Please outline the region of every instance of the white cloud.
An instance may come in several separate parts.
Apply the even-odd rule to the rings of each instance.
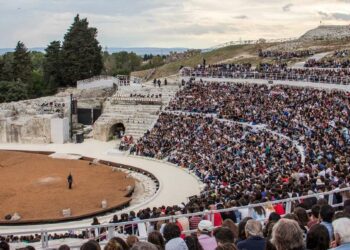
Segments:
[[[349,0],[268,0],[264,1],[258,0],[134,0],[16,0],[0,0],[0,30],[1,34],[0,47],[13,47],[18,40],[22,40],[28,47],[45,46],[52,40],[62,40],[64,34],[77,13],[88,18],[90,25],[97,28],[99,32],[98,38],[102,45],[110,47],[114,46],[125,47],[137,46],[180,47],[194,47],[203,48],[233,40],[248,39],[294,37],[302,34],[309,29],[317,27],[322,16],[318,13],[325,13],[324,22],[331,24],[343,24],[348,23],[348,13],[343,11],[349,8]]]

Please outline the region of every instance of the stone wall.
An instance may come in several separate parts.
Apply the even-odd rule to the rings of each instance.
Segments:
[[[19,118],[12,117],[4,118],[0,119],[0,143],[22,143],[24,144],[29,143],[51,143],[51,130],[50,121],[53,116],[51,115],[39,115],[37,116],[23,116]]]

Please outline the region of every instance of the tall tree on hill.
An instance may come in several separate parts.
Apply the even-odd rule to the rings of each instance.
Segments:
[[[62,57],[63,61],[62,70],[63,68],[62,74],[64,83],[71,86],[75,85],[76,81],[92,77],[92,76],[100,74],[103,68],[102,55],[102,49],[97,40],[97,29],[89,27],[89,24],[86,18],[82,19],[81,20],[78,14],[75,18],[73,23],[66,34],[65,33],[62,49]]]
[[[22,82],[28,86],[30,86],[32,77],[32,66],[30,53],[22,42],[18,41],[15,51],[13,55],[13,77],[15,81],[19,81],[18,80]]]
[[[60,41],[52,41],[45,50],[46,52],[43,63],[44,81],[47,85],[48,93],[52,93],[56,92],[57,88],[62,85],[62,64],[61,45]]]

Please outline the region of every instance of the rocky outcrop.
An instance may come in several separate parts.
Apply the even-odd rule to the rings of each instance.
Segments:
[[[312,40],[335,40],[345,38],[350,38],[350,25],[322,25],[318,27],[307,32],[302,36],[301,36],[299,40],[301,41]]]

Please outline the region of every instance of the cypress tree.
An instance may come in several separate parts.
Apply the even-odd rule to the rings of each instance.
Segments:
[[[23,43],[19,41],[17,44],[15,51],[13,55],[13,77],[15,81],[20,81],[27,85],[28,86],[30,86],[32,75],[32,66],[30,54],[27,49]]]
[[[103,68],[102,55],[102,49],[97,40],[97,29],[89,27],[88,19],[80,19],[79,14],[75,18],[73,23],[66,34],[65,33],[62,49],[62,58],[63,60],[62,75],[65,85],[75,86],[76,81],[88,78],[100,74]]]
[[[60,41],[52,41],[45,50],[46,52],[43,63],[44,81],[47,85],[48,93],[52,93],[56,92],[57,88],[58,87],[62,85],[62,64],[61,45]]]

